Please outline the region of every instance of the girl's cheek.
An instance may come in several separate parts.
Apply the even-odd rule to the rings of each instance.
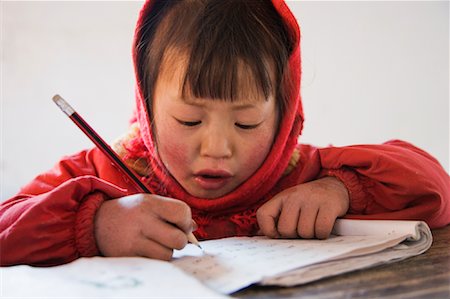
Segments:
[[[245,148],[244,153],[245,158],[242,162],[243,169],[247,169],[250,175],[258,169],[262,165],[266,158],[270,150],[272,142],[271,138],[266,135],[262,135],[252,140],[253,142]]]
[[[182,142],[182,138],[178,138],[177,134],[165,134],[164,138],[161,138],[160,150],[161,157],[165,165],[172,174],[174,174],[173,171],[175,171],[187,162],[187,155],[188,149],[186,143]]]

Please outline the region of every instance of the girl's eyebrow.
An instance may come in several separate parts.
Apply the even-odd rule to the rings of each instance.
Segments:
[[[188,105],[202,108],[206,106],[202,101],[199,101],[187,98],[181,98],[181,99],[183,103]],[[244,110],[249,109],[256,108],[258,107],[254,104],[250,103],[245,103],[243,104],[233,104],[232,110]]]
[[[252,104],[242,104],[240,105],[236,105],[231,109],[234,110],[244,110],[249,109],[256,108],[256,106]]]

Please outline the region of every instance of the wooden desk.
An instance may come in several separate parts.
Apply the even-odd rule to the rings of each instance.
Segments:
[[[424,254],[398,262],[336,276],[301,286],[288,288],[253,286],[232,295],[237,298],[256,298],[260,299],[269,298],[365,298],[446,298],[450,298],[450,225],[444,228],[433,230],[433,243],[430,249]]]

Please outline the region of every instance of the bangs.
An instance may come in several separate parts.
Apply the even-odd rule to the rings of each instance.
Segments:
[[[268,63],[260,66],[260,73],[256,73],[249,64],[245,62],[239,57],[235,56],[226,63],[219,57],[217,57],[216,63],[208,63],[188,53],[184,50],[169,48],[164,54],[159,70],[158,81],[168,81],[175,77],[180,87],[180,95],[184,98],[194,98],[213,99],[228,101],[232,102],[237,101],[251,101],[264,99],[268,100],[269,96],[274,96],[274,72]],[[258,77],[256,74],[262,74]]]
[[[287,85],[289,72],[287,62],[292,46],[286,29],[282,20],[269,0],[235,0],[219,1],[197,0],[172,1],[162,0],[161,10],[155,13],[156,21],[148,21],[157,29],[149,30],[141,29],[145,32],[154,32],[148,35],[146,41],[144,33],[139,45],[147,44],[145,53],[141,55],[143,63],[140,70],[146,101],[151,102],[154,87],[162,69],[172,69],[181,63],[184,64],[184,75],[181,79],[182,93],[193,97],[233,101],[255,97],[267,99],[273,95],[276,99],[281,114],[285,108],[284,91]],[[151,103],[148,106],[151,112]]]
[[[193,27],[194,31],[188,36],[192,38],[188,47],[190,54],[183,86],[185,91],[186,85],[195,97],[229,100],[233,101],[241,97],[241,92],[247,93],[246,89],[253,85],[266,98],[275,93],[275,69],[269,67],[275,60],[270,53],[270,45],[273,41],[266,41],[267,37],[261,39],[265,32],[261,32],[262,28],[255,13],[242,1],[236,2],[218,1],[224,3],[219,3],[212,1],[209,6],[206,6],[203,14],[199,15]],[[246,6],[247,11],[238,6]],[[248,17],[251,11],[253,18]],[[277,50],[272,47],[272,52]]]
[[[185,77],[182,90],[185,95],[187,90],[191,96],[200,98],[221,99],[219,100],[232,101],[259,98],[263,97],[267,100],[269,96],[275,94],[273,78],[273,70],[267,69],[263,63],[253,64],[247,62],[243,62],[240,57],[233,56],[228,59],[220,59],[220,57],[211,57],[211,62],[206,62],[202,60],[195,54],[190,60],[186,70]]]

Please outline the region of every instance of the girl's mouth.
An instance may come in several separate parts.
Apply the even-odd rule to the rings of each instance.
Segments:
[[[203,170],[194,174],[194,179],[197,184],[202,188],[208,190],[215,190],[219,189],[223,187],[231,180],[232,176],[229,172],[221,170]]]

